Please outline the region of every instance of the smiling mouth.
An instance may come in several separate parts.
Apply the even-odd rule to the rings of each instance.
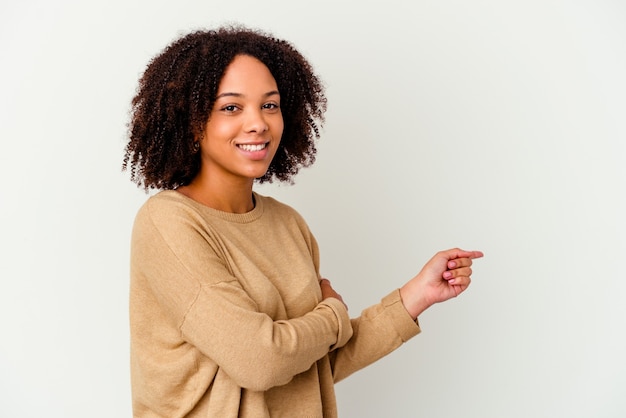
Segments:
[[[237,146],[241,149],[245,151],[251,152],[260,151],[266,148],[268,144],[269,143],[265,143],[261,144],[238,144]]]

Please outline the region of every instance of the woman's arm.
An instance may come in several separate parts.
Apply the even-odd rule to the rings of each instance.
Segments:
[[[380,303],[365,309],[359,317],[352,320],[353,336],[346,345],[331,353],[331,362],[335,381],[341,380],[353,373],[369,365],[393,351],[406,341],[419,333],[420,329],[416,321],[419,314],[435,303],[445,301],[462,293],[470,283],[472,259],[482,257],[483,253],[476,251],[469,252],[458,249],[438,252],[423,268],[418,274],[401,288],[384,297]]]
[[[173,353],[179,345],[190,344],[222,368],[237,385],[256,391],[263,391],[289,382],[295,375],[304,371],[334,348],[344,345],[353,333],[345,305],[337,298],[326,298],[311,311],[299,318],[274,321],[267,313],[260,312],[255,302],[246,292],[224,261],[217,245],[196,229],[198,225],[186,218],[178,219],[174,215],[156,225],[148,209],[143,209],[136,219],[132,245],[132,288],[136,288],[134,300],[131,294],[131,311],[135,311],[134,317],[149,318],[150,312],[140,311],[149,305],[159,312],[153,318],[167,318],[163,326],[178,329],[179,333],[167,333],[168,340],[162,349],[164,358]],[[149,328],[158,332],[159,327],[149,323]],[[155,345],[162,342],[155,338]],[[152,353],[159,355],[153,348]]]

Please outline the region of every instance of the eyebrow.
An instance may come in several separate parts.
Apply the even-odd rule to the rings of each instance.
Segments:
[[[244,97],[245,95],[241,93],[231,92],[226,92],[219,94],[216,98],[216,100],[223,97]],[[264,98],[275,95],[280,95],[280,94],[278,90],[275,90],[268,92],[263,95]]]

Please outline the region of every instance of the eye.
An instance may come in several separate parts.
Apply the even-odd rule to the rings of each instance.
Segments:
[[[227,113],[233,113],[237,111],[239,109],[237,105],[232,104],[230,105],[226,105],[221,108],[221,110]]]
[[[270,103],[266,103],[261,107],[265,110],[275,111],[279,109],[279,105],[277,103],[271,102]]]

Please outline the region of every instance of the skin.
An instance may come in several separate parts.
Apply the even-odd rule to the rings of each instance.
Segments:
[[[429,307],[436,303],[443,302],[457,296],[466,290],[470,283],[471,279],[473,259],[483,257],[483,253],[479,251],[466,251],[456,248],[445,251],[440,251],[427,262],[419,273],[399,289],[403,304],[410,316],[415,319]],[[332,287],[328,279],[322,279],[320,283],[323,297],[334,297],[345,303],[342,298]]]
[[[181,193],[211,208],[232,213],[246,213],[254,208],[252,191],[254,180],[266,173],[280,143],[284,125],[280,107],[280,97],[275,80],[266,66],[254,57],[239,54],[227,68],[218,88],[217,99],[206,124],[203,136],[199,138],[201,158],[200,171],[190,184],[176,189]],[[484,256],[480,251],[466,251],[456,248],[439,252],[425,264],[421,271],[400,289],[402,301],[410,316],[415,319],[430,306],[457,296],[467,289],[470,283],[472,260]],[[323,299],[332,297],[344,302],[340,294],[334,290],[329,280],[321,278],[320,285]],[[250,150],[245,147],[262,145],[262,150]]]
[[[440,251],[426,263],[420,272],[400,289],[400,294],[404,305],[411,316],[415,319],[426,309],[436,303],[442,302],[457,296],[466,290],[470,283],[471,279],[473,259],[483,257],[483,253],[479,251],[466,251],[455,248],[445,251]]]
[[[212,208],[231,213],[246,213],[253,209],[252,187],[255,179],[264,175],[268,169],[279,145],[284,126],[282,115],[280,109],[280,96],[275,80],[266,66],[255,58],[245,55],[238,55],[227,68],[218,88],[217,99],[206,124],[203,137],[199,139],[200,144],[201,162],[200,171],[189,185],[176,189],[191,198]],[[247,145],[265,145],[265,149],[258,151],[250,151],[243,149]]]

